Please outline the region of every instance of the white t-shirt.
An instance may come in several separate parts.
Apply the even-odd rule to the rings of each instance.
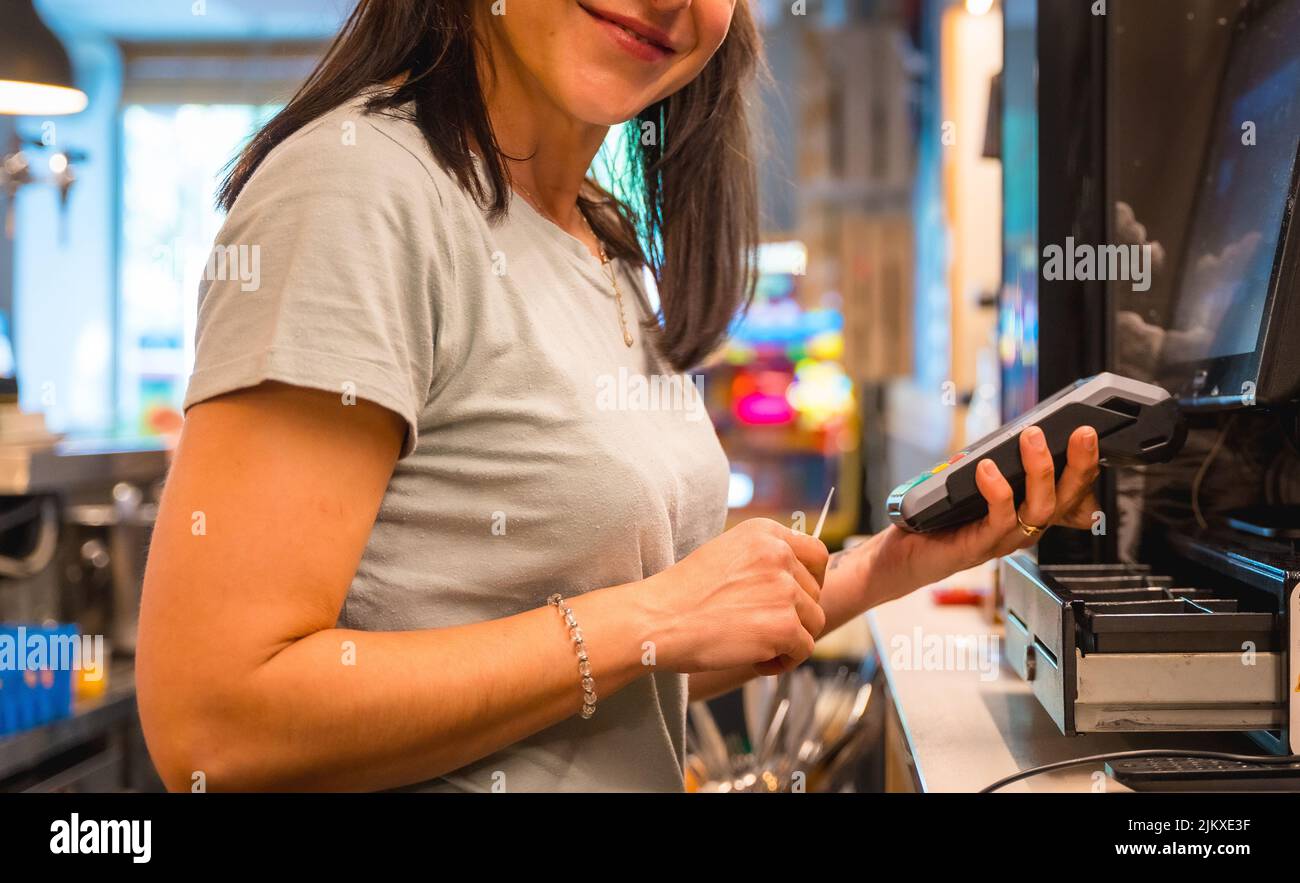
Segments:
[[[241,193],[222,230],[200,294],[196,364],[184,406],[269,380],[367,398],[404,418],[408,436],[338,621],[341,627],[371,630],[431,629],[499,618],[542,606],[555,591],[567,596],[645,578],[671,565],[724,528],[728,465],[695,387],[660,363],[640,323],[652,316],[637,270],[616,263],[634,347],[624,345],[610,278],[583,245],[516,198],[506,219],[495,225],[434,158],[413,122],[366,112],[358,98],[296,133],[272,151]],[[488,790],[501,781],[509,791],[681,790],[686,697],[685,676],[649,671],[616,694],[602,695],[593,719],[571,718],[420,789]]]

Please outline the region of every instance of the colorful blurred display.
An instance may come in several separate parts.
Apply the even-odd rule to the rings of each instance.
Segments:
[[[1039,222],[1037,80],[1037,9],[1033,0],[1009,0],[1004,6],[1006,16],[1004,98],[1002,127],[1003,185],[1003,288],[999,302],[998,333],[998,352],[1001,371],[1001,419],[1009,420],[1029,410],[1038,400],[1038,226]]]
[[[801,242],[781,242],[762,245],[759,258],[759,277],[755,299],[747,313],[737,321],[721,359],[706,371],[706,396],[720,439],[731,461],[732,479],[730,501],[733,521],[762,516],[790,523],[796,512],[810,513],[814,522],[832,486],[838,489],[823,537],[835,539],[854,530],[858,503],[858,408],[853,384],[843,368],[844,324],[836,293],[805,291],[807,252]]]

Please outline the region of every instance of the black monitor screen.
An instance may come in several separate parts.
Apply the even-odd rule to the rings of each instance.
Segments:
[[[1300,2],[1281,0],[1244,26],[1234,41],[1217,108],[1214,128],[1185,253],[1170,333],[1166,339],[1163,360],[1167,365],[1197,363],[1252,353],[1257,349],[1291,192],[1300,137]]]

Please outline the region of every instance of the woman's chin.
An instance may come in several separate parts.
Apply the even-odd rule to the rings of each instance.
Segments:
[[[643,108],[642,104],[621,104],[617,105],[606,103],[595,104],[585,103],[569,109],[574,117],[590,125],[597,126],[611,127],[620,125],[634,119]]]
[[[654,102],[658,90],[639,84],[627,84],[622,78],[610,75],[608,71],[596,70],[587,75],[577,74],[566,83],[559,84],[560,98],[559,104],[573,117],[593,125],[614,126],[635,118],[640,111]]]

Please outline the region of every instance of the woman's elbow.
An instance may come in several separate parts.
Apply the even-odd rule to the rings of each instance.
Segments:
[[[136,658],[137,700],[142,730],[153,764],[166,789],[173,792],[205,792],[211,790],[255,790],[256,784],[252,779],[252,746],[247,743],[248,735],[238,724],[239,714],[227,698],[227,689],[206,679],[196,677],[182,683],[171,665],[159,665],[145,656]]]

